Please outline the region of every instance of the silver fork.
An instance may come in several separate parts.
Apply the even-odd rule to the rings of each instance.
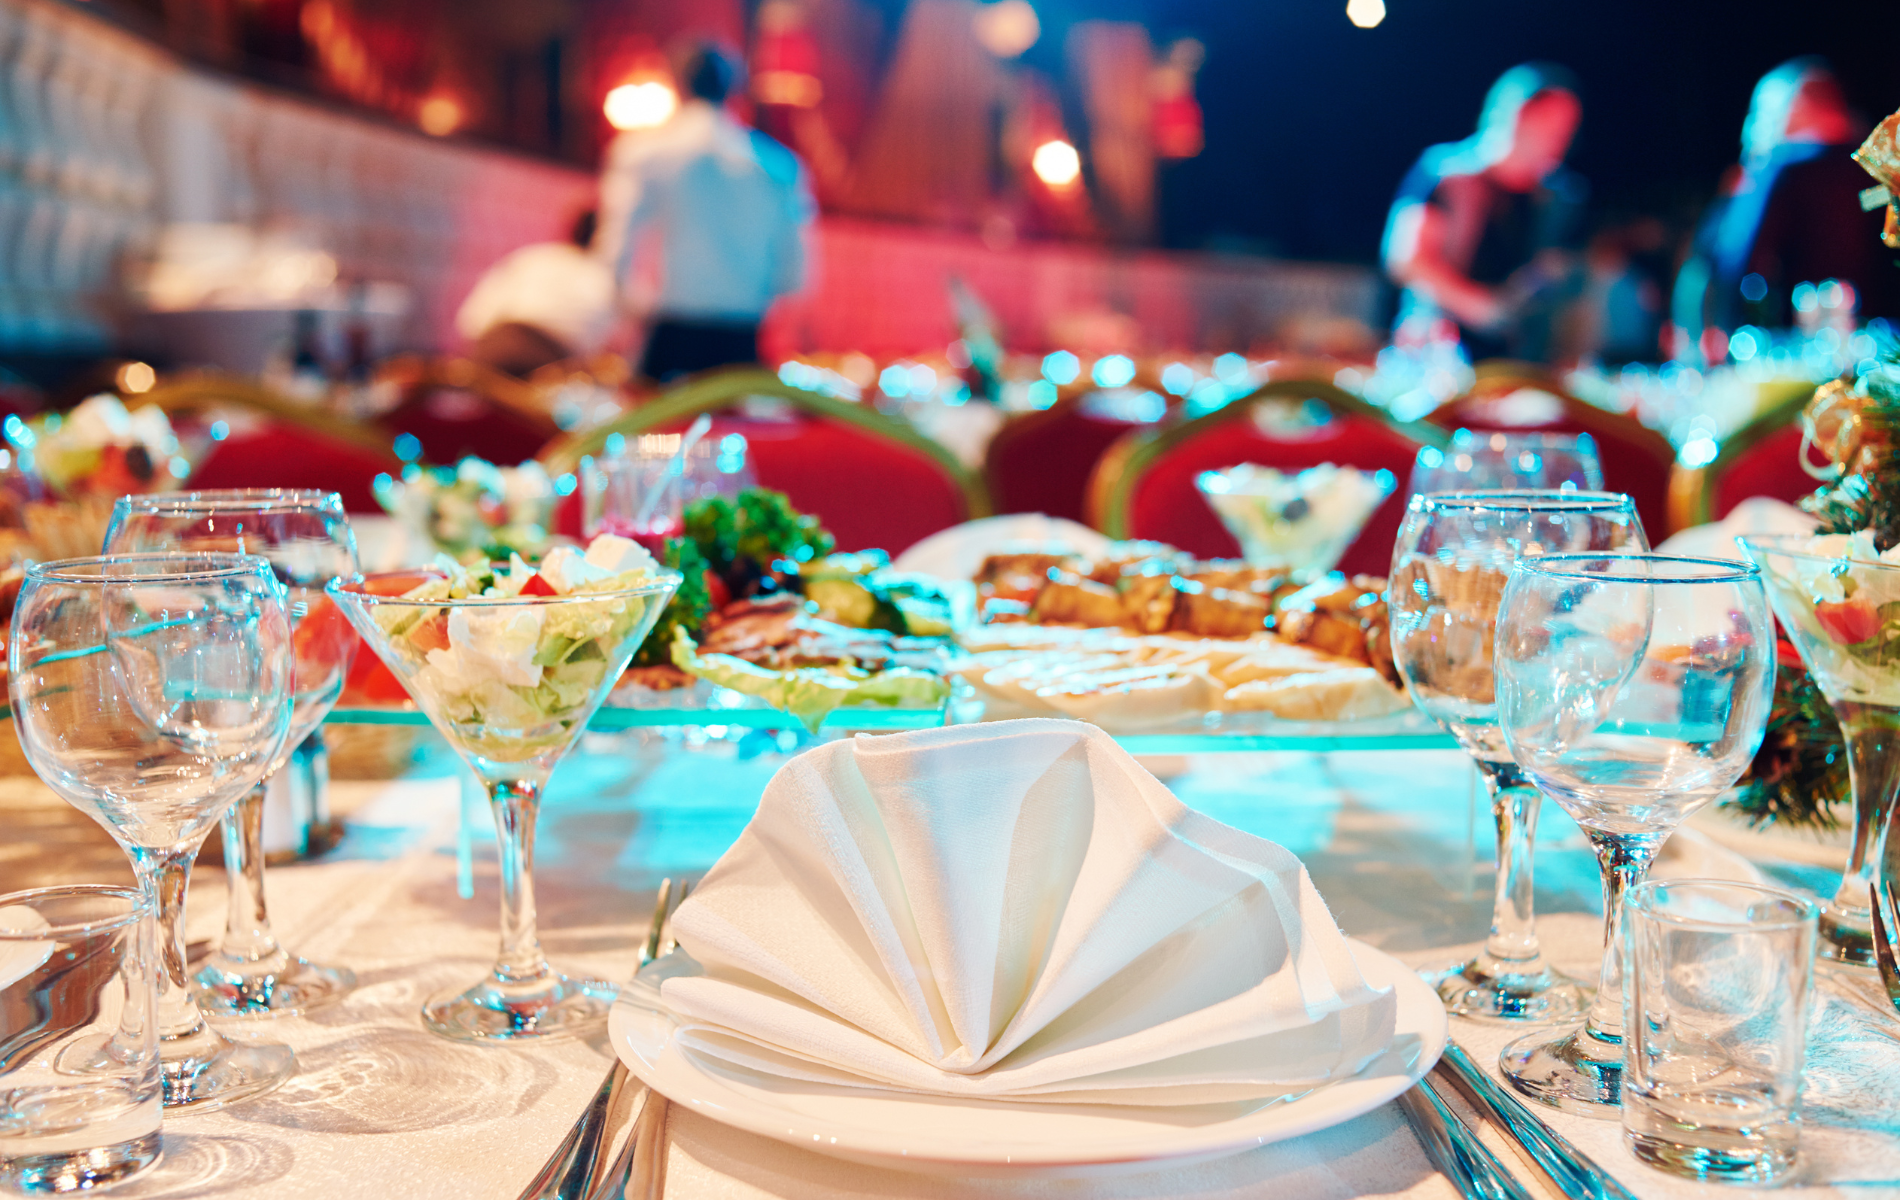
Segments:
[[[599,1193],[605,1178],[615,1178],[601,1151],[626,1124],[636,1087],[629,1087],[631,1075],[618,1056],[587,1107],[541,1169],[527,1184],[517,1200],[587,1200]],[[658,890],[653,918],[638,958],[642,968],[661,954],[661,944],[669,915],[669,904],[673,888],[672,879],[666,878]]]
[[[631,1131],[595,1189],[587,1194],[588,1200],[664,1200],[667,1158],[666,1124],[671,1102],[652,1088],[646,1088],[646,1096]],[[653,957],[664,958],[678,946],[669,917]],[[690,882],[682,881],[678,902],[682,905],[692,890]]]

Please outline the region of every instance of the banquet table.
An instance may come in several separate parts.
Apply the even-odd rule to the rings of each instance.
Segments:
[[[361,983],[341,1005],[298,1018],[220,1024],[230,1035],[265,1034],[295,1046],[301,1071],[279,1091],[224,1111],[167,1118],[165,1161],[117,1197],[490,1197],[513,1200],[581,1112],[611,1061],[606,1039],[501,1048],[456,1045],[424,1032],[416,1011],[426,995],[479,977],[493,957],[497,906],[495,858],[485,811],[467,803],[454,761],[438,746],[397,779],[332,785],[347,820],[344,842],[320,861],[270,869],[270,901],[280,937],[306,956],[352,966]],[[1470,763],[1456,751],[1194,754],[1142,760],[1189,805],[1300,854],[1343,930],[1422,968],[1451,964],[1481,939],[1489,906],[1491,839]],[[590,735],[554,776],[539,823],[537,887],[543,944],[558,966],[608,979],[627,978],[661,877],[700,875],[736,838],[785,754],[757,737],[699,740],[650,730]],[[859,1166],[726,1127],[677,1104],[668,1122],[668,1196],[716,1198],[855,1196],[934,1197],[1455,1197],[1453,1186],[1433,1169],[1393,1103],[1331,1129],[1210,1162],[1087,1179],[952,1178]],[[1830,979],[1816,1007],[1807,1086],[1806,1175],[1785,1196],[1900,1195],[1900,1024],[1875,1008],[1867,979]],[[0,849],[0,891],[51,883],[130,879],[118,850],[32,778],[0,777],[0,818],[12,832]],[[1539,835],[1540,932],[1559,967],[1593,977],[1601,934],[1595,863],[1575,826],[1547,805]],[[1756,838],[1747,859],[1694,827],[1677,834],[1657,873],[1757,877],[1814,891],[1832,888],[1824,850],[1796,839]],[[1621,1147],[1618,1125],[1552,1113],[1547,1118],[1644,1199],[1750,1194],[1680,1181],[1636,1164]],[[203,868],[193,882],[189,937],[215,938],[223,913],[221,875]],[[1453,1019],[1452,1034],[1486,1065],[1519,1029]],[[1487,1128],[1482,1135],[1536,1195],[1542,1184]]]

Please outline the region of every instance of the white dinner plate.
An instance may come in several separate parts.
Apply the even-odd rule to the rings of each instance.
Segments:
[[[668,1099],[728,1125],[825,1154],[883,1167],[962,1174],[1042,1174],[1072,1176],[1142,1170],[1215,1158],[1327,1128],[1366,1113],[1410,1088],[1438,1059],[1447,1041],[1447,1016],[1436,993],[1400,961],[1359,941],[1349,942],[1367,982],[1397,990],[1395,1039],[1390,1049],[1357,1075],[1284,1101],[1173,1107],[1025,1103],[915,1096],[786,1080],[688,1056],[674,1042],[672,1020],[662,1013],[624,1001],[613,1008],[609,1022],[610,1042],[631,1071]]]

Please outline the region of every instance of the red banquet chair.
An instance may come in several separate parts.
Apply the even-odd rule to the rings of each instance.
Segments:
[[[1674,454],[1666,438],[1629,417],[1602,409],[1565,391],[1553,378],[1536,366],[1501,360],[1479,363],[1473,388],[1439,406],[1424,419],[1447,430],[1462,428],[1485,432],[1589,433],[1598,445],[1607,490],[1630,495],[1653,544],[1675,529],[1669,518],[1668,493]]]
[[[1714,459],[1695,468],[1678,462],[1671,472],[1669,491],[1670,528],[1674,530],[1720,520],[1745,499],[1761,495],[1793,503],[1813,493],[1821,482],[1803,468],[1801,460],[1803,436],[1799,417],[1814,393],[1809,386],[1762,413],[1724,439]]]
[[[734,431],[747,437],[751,464],[759,485],[785,492],[795,507],[818,516],[842,550],[881,548],[894,556],[923,537],[967,519],[990,515],[989,497],[981,482],[962,468],[948,450],[869,407],[787,385],[768,372],[754,368],[723,369],[694,377],[611,423],[553,442],[540,457],[552,475],[575,470],[583,456],[601,453],[608,438],[684,429],[699,413],[716,413],[713,437]],[[760,418],[730,411],[752,396],[782,399],[792,410],[783,418]]]
[[[402,399],[381,421],[395,433],[406,433],[418,439],[423,461],[451,465],[470,455],[501,465],[513,465],[528,459],[561,432],[534,386],[468,359],[403,356],[390,360],[377,373],[379,381],[394,382]]]
[[[203,490],[259,487],[324,489],[340,493],[347,512],[380,513],[371,485],[378,473],[397,474],[403,465],[391,448],[391,434],[380,428],[343,421],[291,401],[252,381],[204,373],[169,382],[137,398],[157,405],[170,415],[208,418],[219,410],[241,413],[229,435],[214,443],[192,474],[190,486]]]
[[[1338,564],[1347,573],[1386,574],[1405,505],[1405,484],[1420,444],[1446,445],[1449,437],[1433,426],[1398,424],[1374,407],[1329,383],[1291,379],[1273,381],[1215,411],[1172,426],[1127,435],[1105,454],[1089,484],[1090,522],[1112,537],[1154,539],[1205,557],[1237,557],[1239,545],[1194,486],[1197,474],[1248,462],[1289,472],[1329,462],[1366,470],[1389,470],[1395,477],[1395,491],[1375,512]],[[1329,420],[1300,431],[1270,431],[1252,418],[1257,402],[1267,399],[1320,401],[1329,411]]]

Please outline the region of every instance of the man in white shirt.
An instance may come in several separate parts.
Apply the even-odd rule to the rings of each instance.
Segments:
[[[479,280],[457,313],[456,328],[471,344],[468,357],[519,377],[560,359],[594,354],[602,348],[618,317],[615,280],[609,268],[588,249],[594,240],[596,217],[590,210],[577,217],[568,242],[537,243],[517,249],[488,270]]]
[[[786,146],[734,119],[722,106],[739,79],[738,63],[714,47],[700,47],[680,73],[688,99],[666,124],[654,130],[622,132],[611,146],[601,182],[601,253],[626,295],[637,295],[657,273],[657,294],[649,301],[654,317],[641,369],[646,376],[661,381],[723,365],[758,362],[758,324],[773,300],[804,285],[807,267],[806,241],[815,210],[804,167]]]

